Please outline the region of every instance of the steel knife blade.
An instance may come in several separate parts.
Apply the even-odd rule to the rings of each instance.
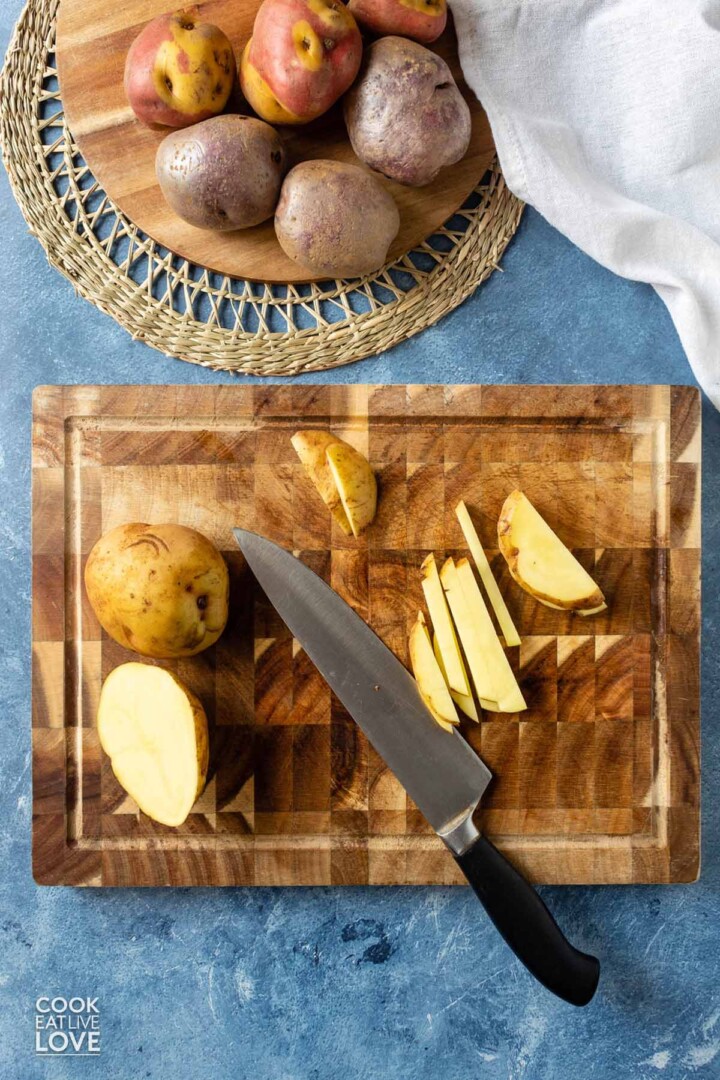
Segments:
[[[234,535],[252,571],[266,595],[321,674],[435,830],[458,855],[479,835],[470,821],[491,776],[490,771],[459,733],[442,731],[423,702],[413,677],[361,617],[326,583],[288,551],[254,533],[235,528]]]
[[[486,766],[456,731],[446,732],[437,725],[423,701],[413,677],[373,631],[334,590],[290,552],[256,534],[238,528],[233,530],[238,544],[263,591],[330,686],[447,846],[501,935],[532,974],[553,993],[580,1007],[592,999],[599,979],[599,963],[595,957],[578,950],[567,941],[542,900],[522,876],[475,826],[472,815],[492,776]]]

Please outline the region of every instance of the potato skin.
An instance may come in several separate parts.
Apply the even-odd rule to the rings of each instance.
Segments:
[[[198,9],[190,8],[156,18],[146,25],[132,43],[126,59],[124,82],[126,96],[137,118],[151,126],[161,125],[176,128],[186,127],[221,113],[227,103],[235,79],[235,63],[231,44],[222,30],[212,24],[198,21]]]
[[[362,40],[357,24],[342,0],[264,0],[257,13],[252,36],[243,53],[240,66],[240,79],[243,93],[255,112],[268,122],[286,124],[304,124],[327,111],[345,92],[356,77],[362,59]]]
[[[288,256],[313,272],[332,278],[358,277],[376,271],[385,261],[388,249],[399,228],[399,212],[393,199],[375,176],[357,166],[329,160],[313,160],[300,163],[291,170],[284,181],[275,217],[277,239]]]
[[[159,145],[156,156],[156,175],[164,197],[175,212],[186,221],[200,228],[222,231],[247,228],[258,224],[272,215],[278,200],[285,167],[285,151],[279,135],[270,125],[254,118],[236,115],[223,115],[168,135]]]
[[[411,186],[423,186],[431,182],[442,168],[460,160],[468,150],[471,134],[471,118],[468,106],[457,87],[448,66],[440,57],[416,43],[400,37],[391,36],[379,39],[367,49],[361,73],[345,99],[344,112],[347,129],[355,153],[365,164],[399,183]]]
[[[423,44],[429,44],[436,40],[445,29],[447,22],[447,9],[446,0],[349,0],[348,7],[360,26],[376,35],[397,35],[410,38]]]
[[[92,607],[103,628],[119,644],[144,656],[163,659],[195,655],[215,643],[224,629],[228,614],[229,579],[226,564],[214,544],[199,532],[181,525],[132,523],[117,527],[100,538],[91,551],[85,569],[85,587]]]

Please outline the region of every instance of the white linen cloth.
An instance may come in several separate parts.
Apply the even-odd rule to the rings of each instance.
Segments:
[[[720,408],[720,0],[451,0],[465,77],[488,113],[504,175],[509,188],[589,255],[623,277],[652,284],[668,308],[697,379],[716,406]]]

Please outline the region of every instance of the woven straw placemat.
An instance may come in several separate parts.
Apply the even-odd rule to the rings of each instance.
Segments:
[[[0,80],[0,134],[3,155],[13,191],[30,229],[42,244],[51,263],[72,282],[76,290],[140,340],[166,354],[208,367],[265,376],[294,374],[339,366],[383,351],[427,327],[457,306],[492,272],[519,222],[523,206],[508,190],[495,163],[460,210],[441,229],[413,251],[364,280],[301,285],[271,285],[234,279],[188,262],[152,241],[112,204],[84,162],[65,122],[54,59],[55,21],[59,0],[29,0],[16,26]]]

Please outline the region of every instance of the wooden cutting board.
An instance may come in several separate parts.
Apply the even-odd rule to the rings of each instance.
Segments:
[[[154,165],[156,149],[168,129],[152,130],[136,120],[124,96],[123,75],[126,55],[132,41],[149,20],[168,11],[166,0],[127,0],[120,4],[107,0],[62,0],[58,13],[56,55],[64,112],[71,133],[93,174],[109,197],[139,228],[168,249],[200,265],[235,277],[267,282],[293,283],[319,280],[285,256],[276,239],[272,220],[247,230],[223,234],[201,230],[182,221],[168,207],[157,184]],[[486,115],[462,77],[452,25],[432,48],[447,60],[471,110],[473,127],[470,149],[461,162],[443,172],[425,188],[411,188],[382,180],[399,205],[401,229],[388,254],[392,260],[417,247],[453,215],[480,180],[494,157],[494,145]],[[339,106],[308,126],[282,129],[292,164],[311,158],[328,158],[357,163],[345,130]],[[212,0],[198,5],[202,19],[220,26],[231,40],[237,60],[251,34],[259,0]],[[237,91],[228,109],[248,113],[248,106]]]
[[[495,773],[480,814],[482,826],[535,882],[678,882],[697,877],[699,851],[700,400],[690,387],[286,386],[274,387],[41,387],[33,395],[33,866],[37,882],[94,885],[446,884],[462,881],[453,861],[255,586],[231,537],[231,526],[243,524],[296,551],[358,610],[404,661],[408,629],[423,603],[418,570],[424,555],[465,552],[452,507],[461,496],[467,501],[523,641],[510,655],[530,707],[526,713],[463,723],[463,732]],[[209,535],[225,553],[232,579],[230,623],[218,645],[197,657],[168,664],[201,696],[211,723],[211,779],[184,827],[174,830],[150,822],[121,790],[99,745],[94,719],[101,681],[117,665],[134,657],[103,634],[85,598],[81,577],[86,556],[103,531],[132,520],[185,523]],[[519,485],[596,576],[609,601],[609,611],[591,620],[542,607],[512,583],[496,546],[496,521],[505,495]],[[289,438],[302,425],[330,427],[367,454],[378,473],[381,494],[377,519],[361,542],[346,538],[334,526],[295,458]]]

